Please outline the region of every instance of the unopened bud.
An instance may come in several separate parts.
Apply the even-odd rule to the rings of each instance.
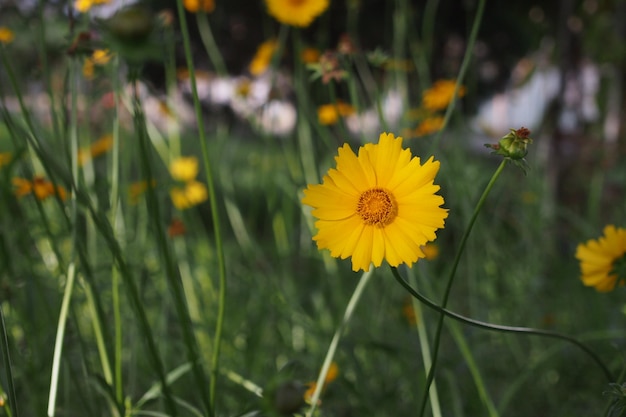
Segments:
[[[494,154],[500,155],[515,160],[522,160],[527,154],[527,147],[533,140],[529,137],[530,133],[530,130],[524,127],[517,129],[511,129],[510,133],[501,138],[496,145],[486,144],[485,146],[494,150]]]

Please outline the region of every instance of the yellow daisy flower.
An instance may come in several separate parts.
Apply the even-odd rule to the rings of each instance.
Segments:
[[[170,196],[175,207],[180,210],[184,210],[200,204],[208,199],[208,191],[206,187],[203,183],[196,181],[190,181],[185,184],[184,188],[175,187],[170,190]]]
[[[0,43],[4,44],[8,44],[12,42],[14,39],[14,34],[11,30],[6,27],[0,26]]]
[[[272,58],[277,49],[278,44],[276,40],[272,39],[262,43],[259,47],[249,66],[249,70],[252,75],[257,76],[261,74],[266,71],[270,64]]]
[[[367,144],[359,148],[358,157],[346,143],[340,148],[336,159],[337,167],[324,176],[322,184],[310,185],[304,191],[303,203],[314,208],[311,214],[318,219],[315,224],[319,232],[313,237],[319,249],[329,249],[332,257],[352,258],[352,269],[368,271],[371,263],[378,268],[384,259],[393,267],[405,263],[409,266],[425,255],[421,248],[425,244],[436,239],[436,230],[444,226],[444,219],[448,216],[447,209],[440,207],[445,200],[435,193],[441,188],[434,184],[434,178],[439,169],[439,162],[432,157],[422,165],[419,157],[412,157],[411,150],[402,148],[402,138],[382,132],[378,144]]]
[[[618,284],[623,286],[626,282],[626,229],[622,228],[617,228],[613,225],[607,225],[604,229],[604,235],[596,240],[592,239],[586,242],[578,245],[575,256],[580,262],[581,273],[582,273],[581,279],[584,285],[593,287],[600,292],[607,292],[613,290]]]
[[[334,124],[338,122],[340,116],[345,117],[355,113],[355,108],[349,104],[339,101],[335,104],[328,104],[322,105],[318,107],[318,120],[320,124],[325,125],[330,125]]]
[[[195,179],[198,174],[199,168],[199,163],[197,158],[193,156],[189,157],[180,157],[173,160],[170,164],[170,173],[173,178],[178,181],[185,182],[191,181]]]
[[[183,4],[185,9],[191,13],[196,13],[202,9],[205,13],[209,13],[214,10],[215,6],[214,0],[183,0]]]
[[[437,80],[431,88],[424,91],[422,98],[422,104],[425,109],[432,111],[445,110],[452,100],[456,81],[454,80]],[[457,92],[457,97],[463,97],[465,94],[465,87],[461,86]]]
[[[268,9],[268,13],[281,23],[288,25],[300,27],[306,27],[310,25],[314,19],[324,12],[329,7],[329,0],[265,0]]]
[[[100,5],[102,4],[106,4],[110,2],[110,0],[77,0],[74,2],[74,6],[76,10],[82,13],[84,13],[88,11],[94,6]]]

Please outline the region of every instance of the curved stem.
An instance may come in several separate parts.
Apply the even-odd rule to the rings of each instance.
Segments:
[[[391,267],[392,273],[397,281],[414,297],[428,307],[438,312],[443,316],[447,316],[462,323],[483,329],[505,333],[515,333],[554,338],[568,342],[576,346],[585,352],[598,366],[603,371],[609,382],[614,382],[615,380],[611,372],[596,353],[595,353],[587,346],[573,337],[550,331],[532,328],[492,324],[473,319],[448,310],[438,305],[420,293],[409,285],[400,275],[396,268]]]
[[[227,69],[212,32],[208,19],[208,15],[203,12],[196,13],[197,24],[201,39],[218,75],[223,76],[227,75]]]
[[[460,259],[474,224],[483,205],[487,197],[504,168],[509,159],[503,159],[491,178],[479,200],[475,208],[469,223],[462,237],[461,242],[454,259],[452,268],[449,274],[441,306],[445,309],[449,296]],[[421,410],[419,415],[423,417],[428,397],[428,393],[431,385],[434,378],[438,355],[441,336],[443,326],[443,322],[445,315],[441,314],[438,321],[435,335],[433,351],[432,364],[427,377],[424,397],[422,403]]]

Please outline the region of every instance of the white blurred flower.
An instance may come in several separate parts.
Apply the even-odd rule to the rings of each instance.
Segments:
[[[291,102],[283,100],[271,100],[266,104],[252,117],[252,123],[259,129],[264,131],[269,134],[281,136],[285,136],[291,133],[295,128],[297,117],[297,112],[295,107]]]
[[[252,79],[247,77],[240,77],[235,80],[234,93],[231,99],[231,107],[235,114],[247,120],[258,109],[268,101],[271,89],[271,82],[269,77],[261,77]]]

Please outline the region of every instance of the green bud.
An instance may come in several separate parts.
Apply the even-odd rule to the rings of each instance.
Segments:
[[[494,150],[493,154],[496,154],[514,160],[522,160],[527,154],[527,145],[533,141],[529,136],[530,134],[530,130],[522,126],[519,130],[511,129],[510,133],[500,139],[500,141],[496,145],[486,144],[485,146]]]

